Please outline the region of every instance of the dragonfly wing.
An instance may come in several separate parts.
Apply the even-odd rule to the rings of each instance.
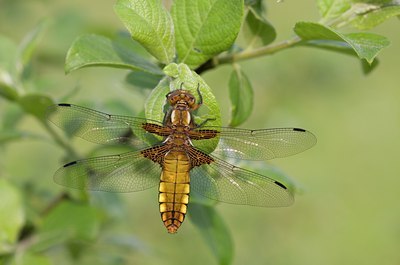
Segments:
[[[293,205],[294,199],[292,194],[285,185],[273,179],[235,166],[213,156],[209,156],[214,160],[209,164],[205,164],[195,167],[191,171],[191,187],[193,191],[211,199],[227,203],[236,204],[257,206],[266,207],[279,207]]]
[[[105,191],[112,192],[128,192],[144,190],[156,186],[159,182],[161,170],[160,165],[144,157],[140,151],[130,152],[118,155],[114,155],[98,157],[75,161],[67,164],[60,168],[54,175],[54,181],[59,184],[68,187],[83,190]]]
[[[316,137],[310,132],[303,129],[295,128],[277,128],[256,130],[252,130],[236,128],[205,126],[194,130],[201,134],[205,135],[214,133],[220,140],[214,152],[214,154],[224,157],[228,157],[247,160],[267,160],[275,158],[284,157],[296,154],[306,150],[316,144]],[[197,140],[192,142],[196,145]]]
[[[75,135],[91,142],[103,144],[129,144],[138,147],[146,146],[143,142],[156,140],[152,134],[143,129],[143,125],[147,123],[151,123],[157,126],[163,126],[158,122],[154,121],[150,121],[146,119],[126,116],[112,115],[75,105],[69,104],[57,104],[49,107],[47,111],[47,118],[53,123],[64,130],[65,130],[68,135]]]

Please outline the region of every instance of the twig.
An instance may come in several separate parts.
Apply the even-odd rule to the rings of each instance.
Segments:
[[[57,144],[65,150],[69,156],[73,157],[75,159],[79,157],[79,156],[75,150],[59,136],[49,124],[48,122],[43,121],[42,124],[43,124],[45,128],[49,133]]]
[[[263,46],[255,49],[247,50],[242,51],[237,53],[232,53],[219,56],[212,59],[203,64],[196,69],[196,72],[199,74],[216,67],[222,64],[229,64],[245,60],[263,56],[270,55],[283,50],[292,47],[302,40],[297,36],[292,38],[272,45]]]

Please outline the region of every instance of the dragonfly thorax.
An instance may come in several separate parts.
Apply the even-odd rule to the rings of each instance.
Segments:
[[[181,148],[190,145],[190,141],[188,137],[185,135],[179,134],[175,134],[170,136],[169,136],[165,142],[167,144],[171,146],[169,147],[179,147]]]
[[[176,126],[178,127],[181,126],[189,126],[191,122],[191,115],[189,111],[187,110],[173,109],[171,113],[171,123]]]

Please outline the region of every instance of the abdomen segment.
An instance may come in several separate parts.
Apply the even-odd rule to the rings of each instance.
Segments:
[[[161,176],[159,190],[159,206],[162,220],[169,233],[175,233],[179,228],[183,221],[187,212],[187,206],[189,201],[190,183],[190,179],[189,175],[190,167],[189,159],[185,152],[179,151],[171,151],[165,155],[163,169]]]

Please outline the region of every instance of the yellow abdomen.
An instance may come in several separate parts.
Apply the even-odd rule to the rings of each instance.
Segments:
[[[175,233],[178,229],[183,221],[187,212],[187,205],[189,200],[190,184],[190,178],[189,174],[190,170],[190,164],[189,159],[185,152],[181,151],[174,151],[174,150],[167,153],[164,159],[163,172],[162,170],[159,189],[159,206],[162,220],[169,233]]]

